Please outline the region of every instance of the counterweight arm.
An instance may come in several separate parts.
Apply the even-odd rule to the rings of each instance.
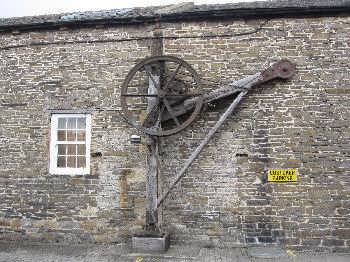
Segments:
[[[173,115],[179,116],[184,114],[192,110],[196,103],[198,99],[203,99],[203,103],[208,103],[213,102],[217,100],[243,91],[248,90],[255,86],[277,78],[286,79],[290,78],[295,72],[295,65],[288,60],[283,59],[261,72],[246,77],[240,80],[231,83],[221,88],[215,90],[207,94],[205,94],[200,97],[196,97],[188,99],[184,101],[183,105],[178,106],[173,108]],[[173,117],[166,113],[162,115],[162,121],[165,121]]]

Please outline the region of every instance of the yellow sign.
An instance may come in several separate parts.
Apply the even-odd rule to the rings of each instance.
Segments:
[[[297,170],[293,169],[288,169],[290,170],[269,170],[268,173],[268,182],[297,182]]]
[[[143,258],[141,257],[137,257],[135,261],[136,262],[142,262],[143,260]]]

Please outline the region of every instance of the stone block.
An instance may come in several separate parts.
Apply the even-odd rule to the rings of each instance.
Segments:
[[[159,253],[167,251],[170,245],[170,238],[169,234],[163,233],[165,234],[146,234],[148,233],[144,234],[134,235],[132,238],[132,247],[135,251],[148,253],[159,252]]]

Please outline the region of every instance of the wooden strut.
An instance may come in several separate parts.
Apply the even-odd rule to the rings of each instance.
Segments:
[[[147,155],[147,163],[146,188],[146,224],[149,230],[153,230],[158,221],[158,217],[156,205],[157,205],[157,191],[158,193],[157,187],[158,183],[157,179],[158,175],[158,158],[157,160],[158,152],[158,137],[150,136],[149,138],[149,142],[147,146],[148,150]]]
[[[170,192],[176,185],[185,174],[187,170],[195,160],[214,135],[224,122],[232,113],[244,96],[249,91],[241,91],[231,104],[225,112],[215,124],[201,143],[192,154],[188,160],[186,162],[184,166],[181,170],[176,176],[176,177],[166,192],[158,199],[156,208],[159,209],[158,208],[166,198],[169,194]]]

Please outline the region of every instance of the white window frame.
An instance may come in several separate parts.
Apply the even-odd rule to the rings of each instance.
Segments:
[[[61,114],[57,114],[51,114],[51,125],[50,148],[50,153],[49,170],[50,174],[61,175],[85,175],[90,174],[90,155],[91,133],[91,114]],[[74,116],[75,118],[80,117],[86,119],[85,136],[85,143],[86,147],[85,154],[86,164],[84,168],[69,168],[57,167],[58,147],[57,135],[58,125],[58,118],[69,118]]]

